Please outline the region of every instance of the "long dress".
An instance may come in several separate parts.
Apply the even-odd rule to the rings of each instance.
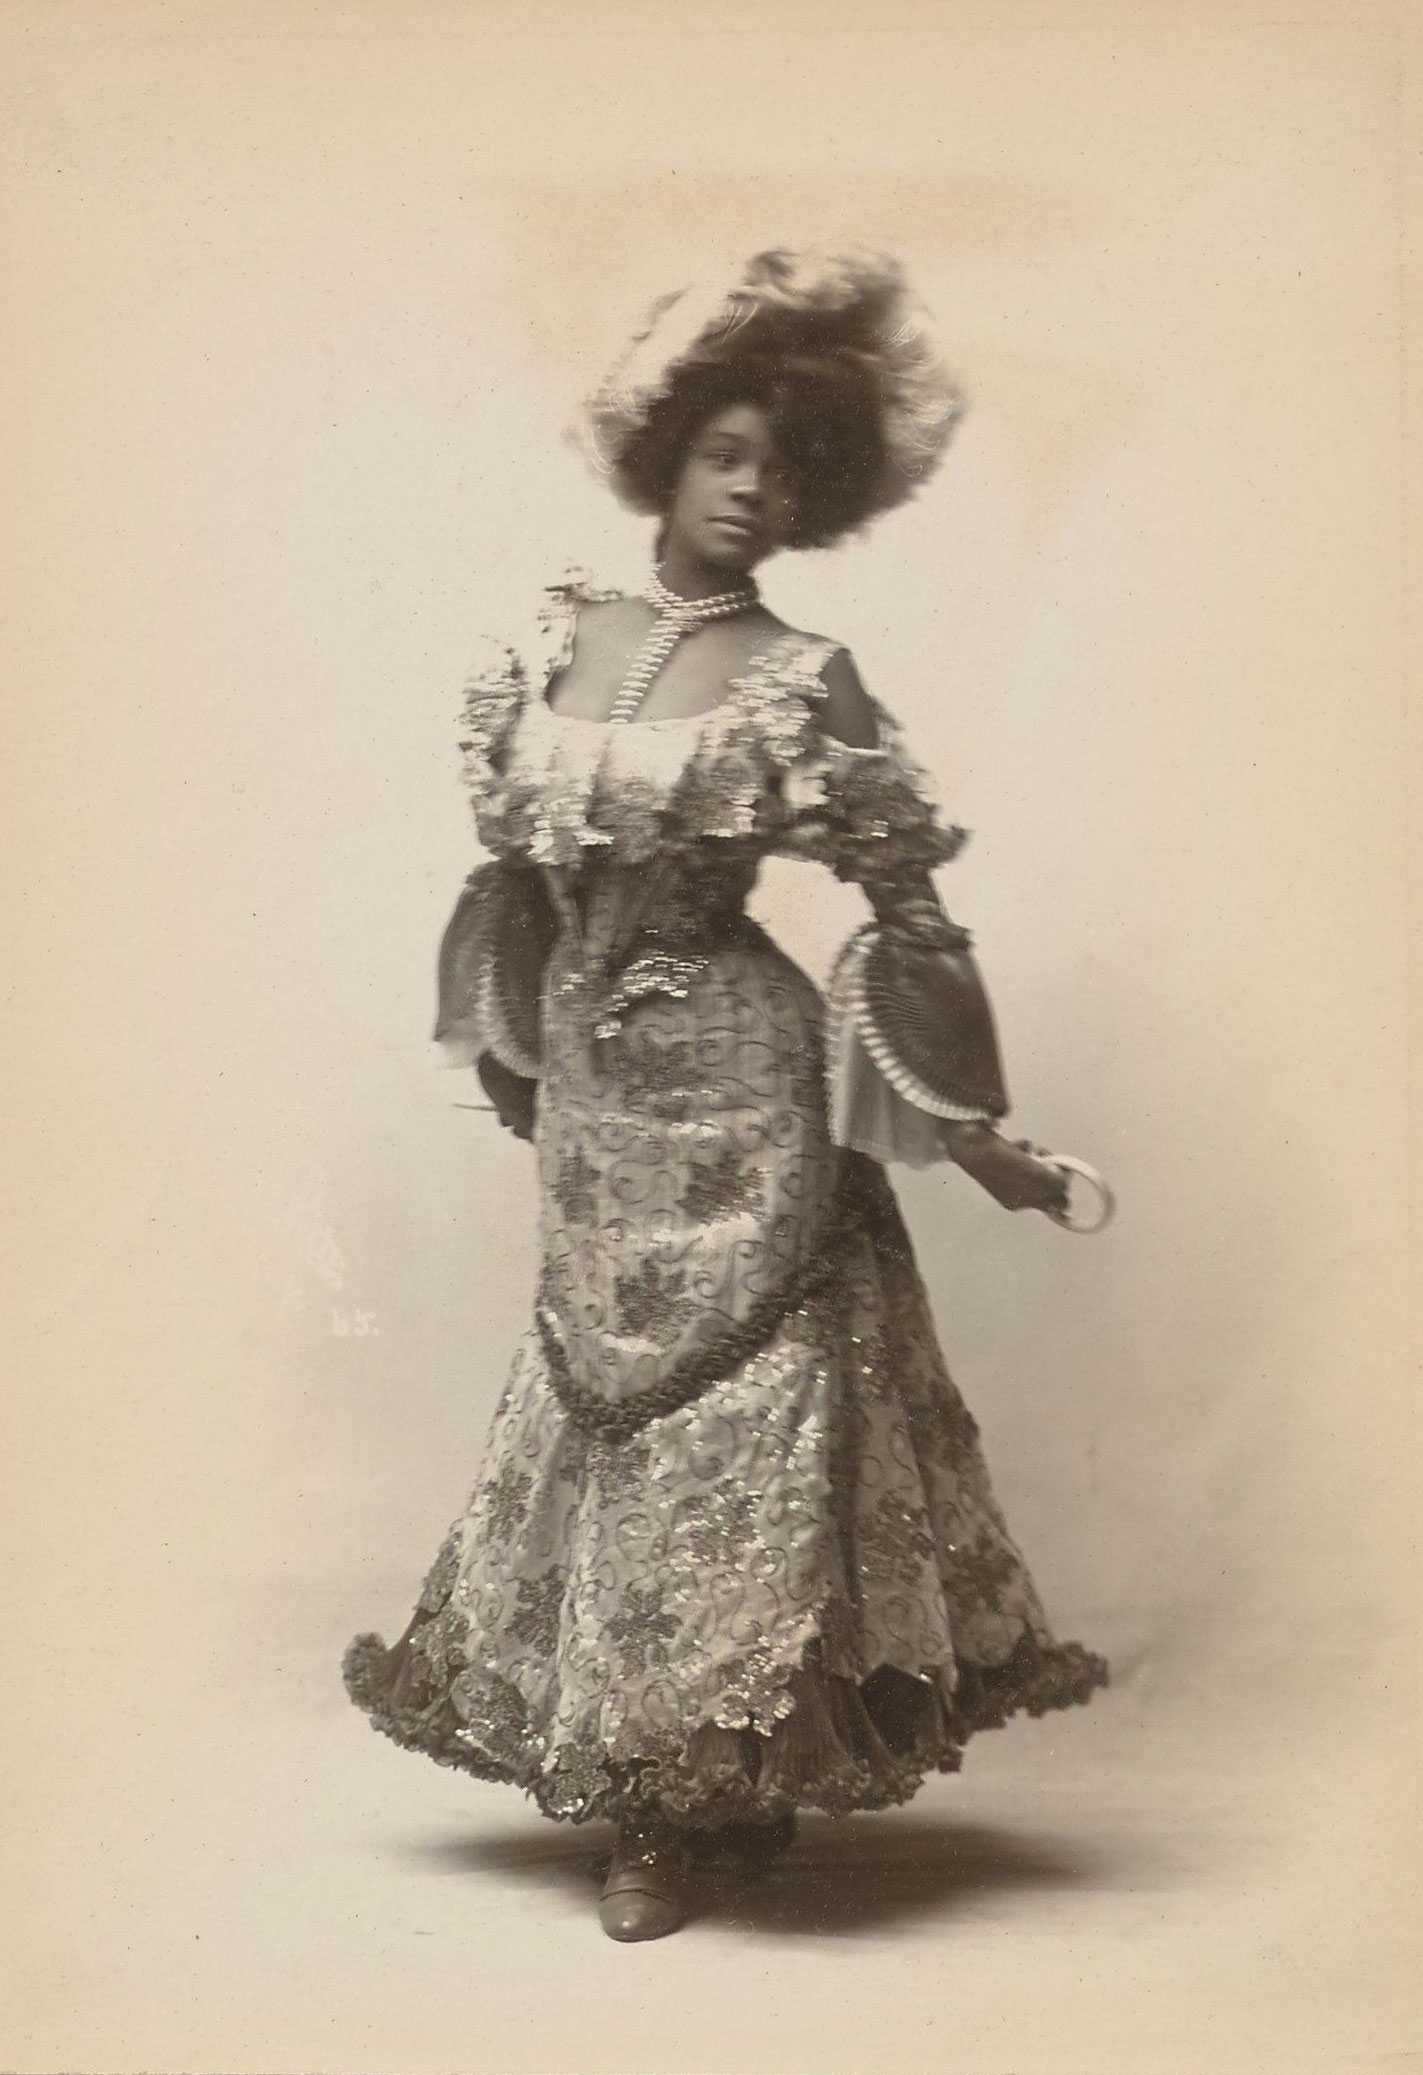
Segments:
[[[966,938],[944,916],[928,874],[961,844],[878,702],[879,747],[855,751],[821,732],[822,672],[836,644],[788,629],[771,639],[708,715],[615,725],[554,714],[545,695],[571,653],[580,603],[619,594],[572,576],[548,589],[518,639],[488,644],[464,687],[462,750],[485,863],[470,875],[442,946],[438,1038],[454,1060],[490,1059],[535,1083],[542,1267],[532,1323],[515,1350],[473,1493],[449,1529],[400,1640],[358,1635],[343,1662],[348,1693],[387,1737],[478,1778],[519,1784],[547,1816],[575,1821],[656,1812],[695,1825],[772,1820],[800,1806],[840,1813],[906,1802],[929,1773],[955,1771],[973,1731],[1083,1701],[1108,1678],[1102,1658],[1054,1635],[991,1489],[976,1424],[948,1373],[884,1163],[947,1157],[920,1083],[865,1048],[837,977],[827,1000],[743,909],[764,856],[805,856],[864,886],[875,914],[849,951],[888,931],[928,956]]]

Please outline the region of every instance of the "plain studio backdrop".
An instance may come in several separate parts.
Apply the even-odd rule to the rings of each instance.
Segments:
[[[1415,2053],[1416,1636],[1408,1561],[1415,1439],[1408,1344],[1404,321],[1409,112],[1406,38],[1372,10],[1024,10],[455,6],[70,6],[5,8],[7,643],[9,1346],[9,1979],[0,2064],[30,2070],[442,2075],[442,2071],[1134,2071],[1384,2069]],[[532,1161],[428,1055],[437,936],[475,852],[453,744],[466,655],[568,557],[635,574],[646,535],[579,472],[559,425],[650,294],[770,243],[850,238],[896,249],[935,314],[972,406],[940,478],[861,542],[764,571],[775,609],[848,642],[975,839],[939,885],[978,940],[1023,1133],[1096,1161],[1120,1189],[1120,1222],[1093,1244],[1000,1210],[952,1169],[897,1177],[952,1368],[983,1425],[998,1491],[1061,1632],[1109,1652],[1116,1684],[1090,1709],[986,1736],[909,1810],[843,1827],[811,1821],[797,1865],[658,1948],[608,1948],[584,1861],[599,1841],[375,1739],[338,1684],[349,1634],[399,1631],[446,1525],[465,1500],[536,1273]],[[756,908],[816,976],[863,909],[823,872],[776,866]]]

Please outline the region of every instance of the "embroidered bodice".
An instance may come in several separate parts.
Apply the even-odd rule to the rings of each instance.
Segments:
[[[710,711],[687,717],[601,721],[556,713],[547,702],[552,679],[571,661],[580,606],[625,595],[571,574],[544,591],[528,625],[511,639],[486,639],[462,689],[460,748],[478,835],[492,862],[472,874],[442,946],[439,1039],[454,1059],[492,1053],[511,1073],[537,1078],[555,965],[560,1026],[582,1045],[617,1036],[629,1008],[653,995],[680,997],[718,951],[751,928],[743,909],[764,856],[811,858],[863,888],[876,918],[843,949],[830,990],[828,1040],[832,1125],[840,1141],[881,1157],[923,1161],[942,1156],[941,1121],[989,1117],[1007,1110],[990,1019],[969,952],[970,936],[945,914],[929,874],[959,853],[967,832],[941,819],[932,786],[884,705],[871,700],[878,741],[870,748],[848,746],[824,728],[825,668],[839,644],[789,627],[767,638]],[[913,1043],[906,1052],[883,1040],[886,983]]]

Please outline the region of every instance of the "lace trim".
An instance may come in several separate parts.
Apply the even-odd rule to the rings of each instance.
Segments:
[[[552,1818],[577,1823],[644,1811],[698,1826],[773,1820],[801,1807],[842,1814],[908,1802],[930,1774],[958,1772],[968,1738],[1024,1712],[1033,1716],[1089,1702],[1093,1692],[1110,1684],[1108,1663],[1076,1642],[1052,1645],[1025,1631],[1007,1662],[995,1666],[964,1661],[912,1674],[885,1664],[861,1679],[828,1672],[818,1636],[784,1674],[784,1709],[764,1730],[706,1722],[682,1738],[643,1727],[612,1744],[590,1732],[555,1749],[533,1726],[518,1690],[492,1674],[466,1673],[442,1690],[430,1691],[414,1647],[424,1614],[392,1650],[374,1633],[355,1638],[342,1661],[346,1689],[376,1730],[402,1746],[480,1779],[520,1786]]]

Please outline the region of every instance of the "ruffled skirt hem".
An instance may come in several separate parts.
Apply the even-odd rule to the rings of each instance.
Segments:
[[[518,1785],[550,1819],[578,1822],[650,1812],[695,1828],[772,1823],[801,1808],[840,1815],[906,1803],[932,1774],[957,1772],[969,1737],[1023,1712],[1034,1716],[1084,1703],[1109,1680],[1107,1662],[1077,1643],[1045,1643],[1025,1631],[1012,1655],[999,1666],[959,1661],[955,1675],[934,1668],[915,1676],[888,1665],[859,1680],[826,1671],[818,1643],[811,1644],[788,1689],[789,1711],[766,1730],[726,1728],[709,1721],[683,1739],[623,1732],[615,1749],[591,1737],[563,1742],[551,1752],[528,1727],[517,1691],[505,1682],[481,1680],[480,1731],[472,1729],[460,1704],[458,1684],[432,1697],[409,1658],[406,1637],[390,1649],[374,1633],[356,1637],[344,1655],[343,1674],[348,1693],[377,1729],[396,1743],[483,1780]],[[498,1687],[503,1724],[497,1736],[489,1730],[491,1687]]]

